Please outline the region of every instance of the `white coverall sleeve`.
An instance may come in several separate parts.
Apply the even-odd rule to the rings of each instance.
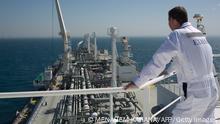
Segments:
[[[175,59],[177,58],[172,58],[172,63],[171,61],[169,67],[165,70],[167,74],[169,74],[176,71],[176,68],[177,64]]]
[[[139,74],[133,81],[137,87],[138,85],[139,89],[141,86],[151,79],[156,78],[165,68],[166,64],[168,64],[172,58],[176,56],[179,48],[179,40],[177,36],[179,34],[176,32],[172,32],[167,38],[165,41],[156,52],[153,56],[149,63],[145,66],[143,68]]]

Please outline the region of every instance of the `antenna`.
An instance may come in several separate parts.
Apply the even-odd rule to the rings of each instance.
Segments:
[[[91,51],[90,38],[90,34],[88,33],[87,32],[84,36],[84,40],[85,40],[87,44],[87,48],[89,54]]]
[[[97,47],[96,34],[97,33],[93,32],[94,44],[94,55],[96,61],[97,59]]]

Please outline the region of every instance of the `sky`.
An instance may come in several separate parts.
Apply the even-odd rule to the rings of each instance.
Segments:
[[[220,17],[220,0],[60,0],[61,7],[63,14],[67,30],[70,34],[71,37],[80,37],[87,33],[96,32],[97,36],[107,36],[107,27],[116,26],[119,30],[119,35],[124,36],[167,36],[171,31],[168,25],[168,21],[167,12],[175,6],[180,5],[185,7],[188,11],[189,21],[195,26],[196,24],[194,19],[192,18],[195,13],[199,13],[203,15],[204,19],[203,21],[206,28],[206,31],[209,36],[220,36],[220,27],[219,23]],[[54,5],[54,0],[0,0],[0,38],[9,38],[49,37],[58,37],[59,27],[56,11]]]

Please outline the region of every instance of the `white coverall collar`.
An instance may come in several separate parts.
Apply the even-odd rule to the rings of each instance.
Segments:
[[[188,27],[186,26],[191,26],[191,23],[190,22],[186,22],[182,24],[181,28]]]

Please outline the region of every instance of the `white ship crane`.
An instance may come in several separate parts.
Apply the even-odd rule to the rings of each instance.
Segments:
[[[70,52],[71,48],[70,43],[70,37],[67,31],[66,30],[66,29],[62,13],[60,5],[59,0],[55,0],[57,13],[59,22],[60,29],[60,33],[58,33],[62,36],[64,45],[64,59],[63,57],[64,62],[64,66],[63,70],[67,72],[69,71],[69,66]]]

